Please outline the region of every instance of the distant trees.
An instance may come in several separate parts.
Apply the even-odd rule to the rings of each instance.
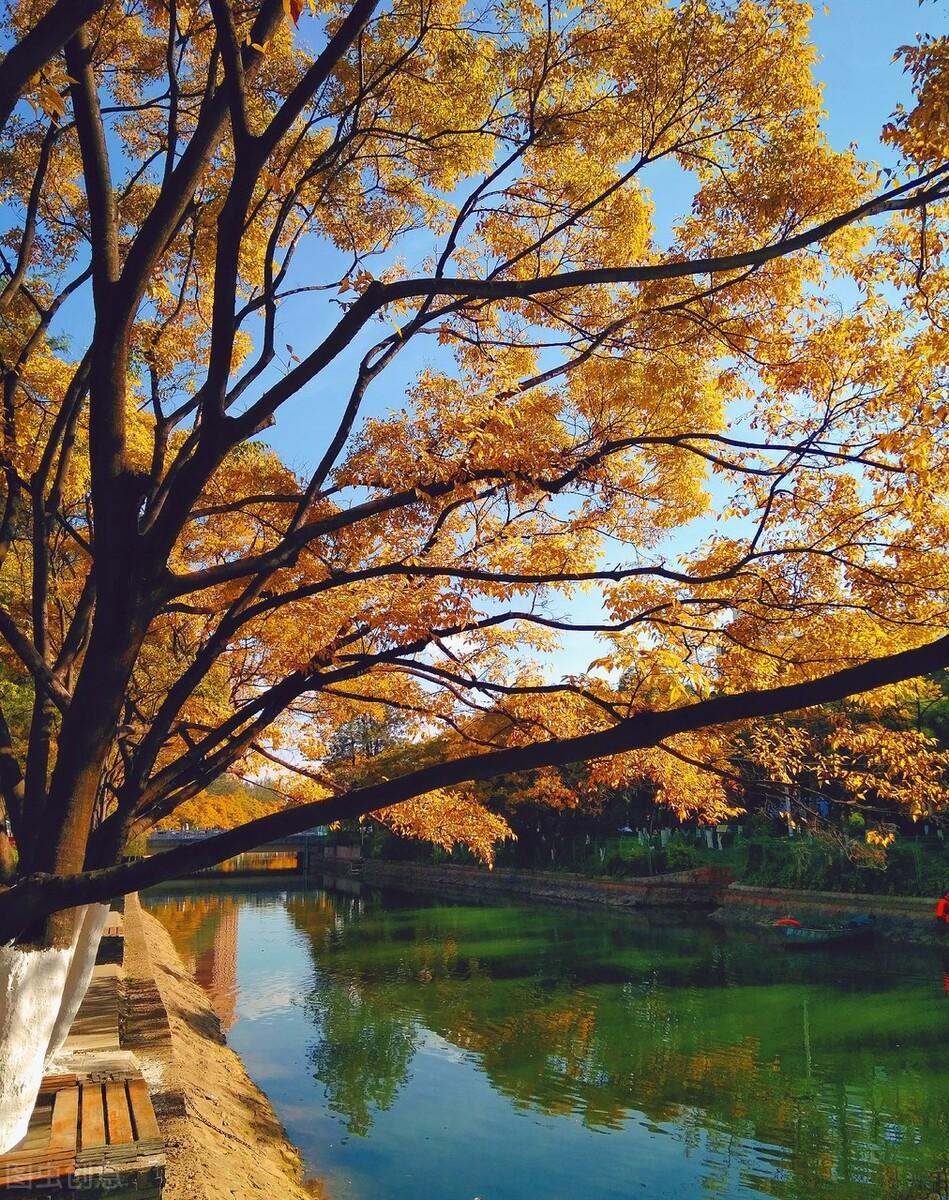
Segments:
[[[606,761],[550,767],[493,778],[476,785],[478,801],[505,822],[520,842],[505,857],[540,864],[575,854],[577,838],[613,836],[624,825],[662,827],[680,820],[723,821],[763,813],[774,827],[810,832],[845,845],[851,855],[882,865],[886,858],[878,853],[904,831],[946,823],[949,780],[949,743],[941,722],[947,708],[947,675],[939,672],[877,697],[875,703],[841,701],[749,725],[729,739],[706,744],[702,762],[682,760],[672,753],[661,771],[651,756],[628,755]],[[395,722],[384,736],[380,731],[360,749],[348,735],[346,756],[335,764],[339,785],[362,786],[403,775],[462,753],[465,744],[454,732],[420,739]],[[501,746],[517,738],[517,728],[501,707],[481,715],[466,731]],[[620,678],[615,692],[601,691],[602,698],[617,706],[629,703],[629,680]],[[377,730],[373,718],[366,717],[365,730]],[[328,778],[335,771],[327,759]]]
[[[404,740],[407,729],[407,719],[398,713],[384,710],[380,716],[364,712],[353,716],[334,730],[328,741],[323,763],[329,772],[342,776],[356,767],[394,747]]]
[[[202,792],[185,802],[157,825],[160,829],[180,829],[186,827],[198,829],[227,829],[280,811],[286,804],[285,799],[266,787],[223,775]]]

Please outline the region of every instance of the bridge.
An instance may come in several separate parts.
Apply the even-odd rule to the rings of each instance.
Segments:
[[[362,859],[359,845],[327,845],[328,831],[324,826],[260,845],[213,867],[200,869],[190,877],[214,875],[228,876],[273,873],[296,874],[315,868],[326,860],[355,862]],[[218,829],[205,830],[178,830],[158,831],[147,837],[146,856],[198,843],[224,830]]]
[[[153,832],[147,839],[147,851],[149,855],[202,841],[212,836],[226,831],[222,829],[200,830],[169,830]],[[315,844],[325,845],[327,831],[325,827],[318,828],[254,847],[247,853],[280,852],[297,852],[302,849]]]

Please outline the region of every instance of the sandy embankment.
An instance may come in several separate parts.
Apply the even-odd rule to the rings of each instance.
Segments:
[[[186,970],[164,927],[130,896],[127,909],[125,968],[131,995],[135,993],[135,979],[154,980],[168,1017],[171,1039],[135,1049],[155,1094],[156,1107],[167,1144],[166,1200],[243,1200],[264,1195],[292,1200],[327,1196],[318,1183],[303,1183],[299,1152],[290,1144],[266,1097],[249,1078],[239,1056],[224,1044],[219,1025],[206,994]]]

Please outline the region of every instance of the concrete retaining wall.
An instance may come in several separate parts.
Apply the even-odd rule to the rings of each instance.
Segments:
[[[729,925],[763,926],[782,916],[793,915],[804,922],[818,925],[839,923],[862,913],[873,913],[879,933],[894,940],[949,943],[949,929],[934,921],[935,899],[770,889],[731,883],[727,874],[714,870],[621,881],[595,879],[564,873],[521,871],[499,868],[492,871],[477,867],[386,862],[372,859],[362,861],[359,879],[370,884],[455,896],[501,896],[632,910],[658,907],[690,912],[701,911]],[[350,879],[350,863],[326,861],[322,866],[342,881]]]
[[[413,890],[469,895],[525,897],[572,904],[602,905],[626,909],[662,907],[709,911],[721,905],[729,878],[714,870],[623,881],[592,879],[580,875],[498,869],[491,871],[482,868],[456,865],[436,866],[363,859],[360,875],[364,882]],[[328,871],[350,872],[350,864],[327,861],[322,866]]]

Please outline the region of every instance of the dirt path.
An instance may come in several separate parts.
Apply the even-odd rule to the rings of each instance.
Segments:
[[[166,1010],[171,1033],[170,1046],[136,1049],[144,1070],[170,1102],[158,1095],[156,1105],[167,1141],[168,1165],[165,1200],[247,1200],[264,1196],[292,1200],[330,1199],[318,1182],[301,1183],[302,1170],[298,1151],[290,1144],[266,1097],[249,1078],[239,1056],[223,1042],[219,1023],[203,990],[185,969],[165,928],[154,918],[141,910],[136,898],[130,898],[126,913],[126,973],[130,980],[153,978]]]

